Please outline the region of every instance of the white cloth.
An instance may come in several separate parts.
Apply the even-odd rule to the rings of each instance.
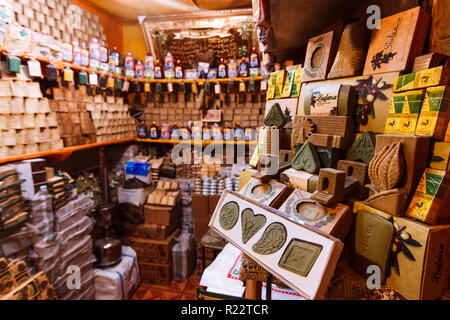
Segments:
[[[213,263],[204,270],[200,283],[200,285],[208,288],[208,291],[223,294],[240,297],[243,296],[245,288],[239,277],[239,270],[242,258],[242,252],[231,244],[227,244],[221,252],[217,256]]]

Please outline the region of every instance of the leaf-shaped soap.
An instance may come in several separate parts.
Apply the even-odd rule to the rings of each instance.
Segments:
[[[241,217],[242,233],[242,240],[244,244],[248,242],[265,224],[267,220],[265,216],[261,215],[254,215],[253,211],[250,209],[245,209],[242,213]]]
[[[306,141],[294,157],[292,163],[292,168],[299,170],[303,170],[309,173],[314,174],[318,174],[320,167],[320,161],[317,152],[312,144]]]
[[[286,119],[279,104],[275,103],[271,108],[269,112],[266,116],[264,120],[264,125],[267,126],[274,126],[278,128],[279,128],[283,127],[286,123]]]
[[[287,231],[285,227],[281,223],[275,222],[267,227],[262,236],[252,247],[254,252],[263,255],[268,255],[272,254],[276,252],[282,248],[286,241],[287,235]]]

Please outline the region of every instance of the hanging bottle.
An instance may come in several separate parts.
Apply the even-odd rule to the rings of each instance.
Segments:
[[[90,68],[94,70],[99,70],[100,68],[100,45],[97,38],[94,37],[89,44],[89,50],[90,64]]]
[[[183,79],[183,72],[181,64],[181,61],[179,60],[177,60],[177,63],[175,69],[175,78],[178,79]]]
[[[81,66],[84,67],[88,68],[90,66],[90,62],[89,51],[86,46],[86,43],[84,42],[82,43],[81,56]]]
[[[73,60],[72,64],[77,66],[81,66],[81,48],[77,40],[74,40],[73,43]]]
[[[218,78],[226,78],[227,76],[227,68],[224,62],[224,60],[222,57],[220,60],[220,63],[218,67],[218,74],[217,72]]]

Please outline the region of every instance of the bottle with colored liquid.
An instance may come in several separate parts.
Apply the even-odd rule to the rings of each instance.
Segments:
[[[161,139],[168,140],[172,139],[171,138],[170,126],[166,123],[163,123],[162,127],[161,125]]]
[[[144,70],[144,76],[146,79],[150,79],[154,78],[154,73],[153,75],[154,69],[154,59],[149,52],[145,58],[144,65],[145,72]]]
[[[73,50],[74,48],[72,43],[70,43],[70,41],[69,37],[66,37],[66,40],[63,42],[62,47],[62,59],[64,62],[72,64],[74,59],[74,55]]]
[[[227,68],[223,58],[220,59],[220,65],[219,63],[217,74],[218,78],[226,78],[227,76]]]
[[[231,141],[234,140],[234,132],[231,128],[227,127],[224,128],[223,140],[227,141]]]
[[[249,63],[251,68],[257,68],[259,65],[259,61],[258,52],[257,54],[256,50],[254,46],[250,55],[250,59]]]
[[[138,132],[137,134],[138,138],[143,139],[149,138],[148,137],[148,135],[147,128],[144,121],[141,121],[139,126],[138,128]]]
[[[181,61],[179,60],[177,60],[177,63],[175,67],[175,78],[178,79],[183,79],[183,72],[181,64]]]
[[[239,122],[237,122],[235,126],[234,133],[234,137],[236,141],[243,141],[245,138],[245,133],[243,129],[241,127]]]
[[[155,79],[162,79],[162,69],[160,63],[159,59],[158,61],[157,59],[156,62],[154,69],[154,75]]]
[[[152,126],[150,128],[149,133],[149,137],[152,139],[158,139],[160,137],[160,133],[159,128],[156,124],[156,122],[152,122]]]
[[[170,134],[171,136],[171,140],[179,140],[180,138],[180,130],[177,125],[177,123],[173,123],[173,125],[172,125]]]
[[[137,79],[141,79],[144,78],[144,66],[140,60],[138,60],[135,67],[135,76]]]
[[[101,47],[100,48],[100,70],[104,72],[108,72],[108,58],[109,60],[108,53],[108,47],[107,49],[106,44],[103,40]]]
[[[110,52],[109,57],[111,59],[114,61],[116,67],[118,67],[120,62],[120,55],[118,51],[117,52],[117,47],[114,46],[112,51]]]
[[[89,44],[89,50],[90,64],[90,68],[94,70],[99,70],[100,68],[100,43],[99,43],[97,38],[94,37],[90,43]]]
[[[135,76],[135,72],[134,68],[135,66],[134,61],[134,57],[132,53],[130,52],[129,51],[125,57],[124,62],[125,76],[129,78],[134,78]]]
[[[81,55],[81,66],[84,67],[88,68],[90,66],[90,62],[89,51],[86,46],[86,43],[83,42],[82,44]]]
[[[238,70],[237,63],[232,59],[228,64],[228,77],[230,78],[234,78],[238,77]]]
[[[182,140],[190,140],[191,138],[189,129],[186,127],[182,127],[180,131],[180,135]]]
[[[212,128],[212,139],[216,141],[220,141],[224,139],[223,138],[221,127],[216,123],[215,123]]]
[[[169,71],[174,70],[174,59],[171,53],[169,51],[165,57],[164,62],[164,71]]]
[[[77,66],[81,66],[81,48],[79,45],[78,41],[74,40],[73,43],[73,61],[72,63]]]
[[[208,141],[212,140],[211,139],[211,130],[208,128],[203,128],[203,132],[202,136],[203,140]]]
[[[245,58],[242,58],[240,63],[239,64],[239,76],[242,77],[247,77],[248,75],[248,65]]]
[[[116,65],[114,60],[110,55],[108,62],[108,72],[112,74],[116,74],[117,70],[116,69]]]

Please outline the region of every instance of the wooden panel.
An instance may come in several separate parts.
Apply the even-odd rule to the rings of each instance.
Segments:
[[[412,9],[381,19],[381,28],[373,30],[368,51],[363,74],[366,75],[396,71],[411,70],[415,57],[421,54],[423,49],[427,33],[430,17],[420,6]]]
[[[433,0],[432,19],[430,35],[429,52],[434,52],[443,54],[450,55],[450,29],[448,23],[450,20],[450,6],[448,0]]]

